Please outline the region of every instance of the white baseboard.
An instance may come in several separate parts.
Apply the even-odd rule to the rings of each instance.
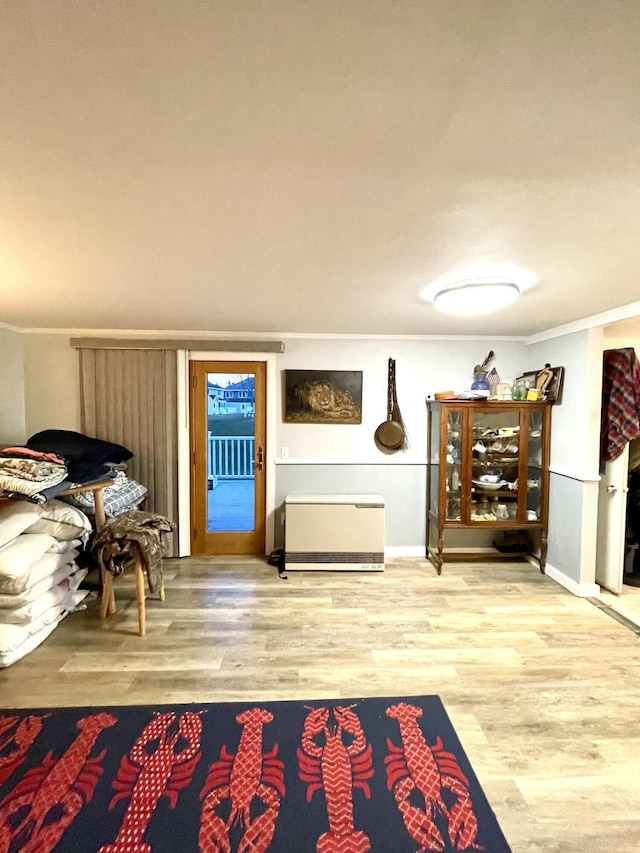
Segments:
[[[393,546],[385,548],[385,557],[393,558],[408,557],[421,557],[426,559],[425,546]]]
[[[580,583],[570,578],[560,571],[547,563],[545,569],[545,574],[559,584],[578,597],[583,597],[587,598],[600,596],[600,589],[599,585],[595,583],[589,584]]]

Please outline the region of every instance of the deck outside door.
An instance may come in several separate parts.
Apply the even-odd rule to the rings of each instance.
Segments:
[[[265,483],[266,367],[263,362],[194,362],[190,364],[191,471],[191,546],[193,554],[260,554],[265,552]]]

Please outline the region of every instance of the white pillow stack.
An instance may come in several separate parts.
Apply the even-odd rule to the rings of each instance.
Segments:
[[[83,512],[61,501],[51,500],[41,505],[19,500],[11,500],[0,504],[0,667],[10,665],[38,646],[65,616],[79,604],[88,593],[78,588],[88,571],[78,567],[75,561],[79,547],[87,541],[91,528],[91,523]]]

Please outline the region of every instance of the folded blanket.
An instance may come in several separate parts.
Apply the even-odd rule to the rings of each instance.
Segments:
[[[78,549],[85,543],[79,538],[71,540],[58,540],[48,549],[47,553],[57,553],[55,554],[65,553],[71,550]]]
[[[127,461],[133,457],[133,452],[127,448],[113,442],[95,438],[75,431],[52,429],[39,432],[31,436],[27,442],[28,447],[46,452],[54,452],[65,458],[67,463],[76,462],[117,463]]]
[[[0,485],[0,497],[5,497],[30,503],[40,505],[51,499],[55,498],[74,484],[66,478],[54,485],[43,488],[34,493],[27,494],[9,489],[3,489]],[[20,481],[20,488],[25,481]]]
[[[7,458],[12,457],[32,459],[38,461],[46,461],[58,464],[65,465],[65,459],[54,453],[47,453],[23,446],[15,446],[13,447],[4,447],[0,453],[0,458]]]
[[[0,593],[15,594],[24,591],[30,584],[32,575],[38,571],[38,564],[42,561],[46,561],[45,553],[56,543],[55,537],[42,533],[23,533],[0,548]]]
[[[39,508],[40,515],[36,521],[26,528],[25,533],[45,533],[51,535],[57,540],[69,541],[78,538],[86,543],[92,531],[92,525],[84,512],[60,500],[50,500]]]
[[[53,462],[47,459],[36,459],[19,456],[1,456],[0,461],[0,474],[39,484],[53,485],[66,477],[67,469],[63,462]]]
[[[20,659],[40,645],[63,619],[77,608],[88,594],[88,590],[77,590],[69,592],[61,603],[53,607],[29,624],[13,625],[0,625],[0,667],[6,667]]]
[[[42,514],[42,509],[26,501],[8,501],[0,505],[0,547],[11,541],[26,530],[38,520]]]
[[[58,605],[67,597],[70,591],[70,587],[67,578],[60,583],[49,589],[33,601],[20,604],[16,606],[0,607],[0,624],[30,624],[41,618],[49,609]]]
[[[15,453],[11,456],[7,450],[0,458],[0,494],[11,496],[15,495],[22,496],[37,502],[43,502],[41,496],[43,491],[60,485],[67,477],[67,470],[64,460],[54,457],[49,454],[37,454],[38,458],[34,457],[27,449],[26,454],[21,452],[23,448],[14,448]]]
[[[70,589],[77,589],[88,573],[87,569],[78,568],[74,562],[67,562],[48,575],[32,585],[19,594],[0,594],[0,608],[16,608],[29,603],[36,602],[52,588],[66,581],[68,582]]]

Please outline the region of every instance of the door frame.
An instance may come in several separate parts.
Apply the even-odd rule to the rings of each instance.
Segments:
[[[192,524],[191,547],[199,554],[213,555],[218,554],[262,555],[266,552],[265,519],[265,477],[264,458],[266,438],[266,366],[263,361],[231,362],[217,360],[205,362],[190,360],[190,400],[192,468],[191,481],[191,520]],[[253,477],[253,524],[251,529],[226,528],[218,529],[209,527],[209,491],[213,485],[207,487],[209,470],[208,425],[209,410],[208,381],[221,376],[228,377],[236,373],[242,376],[253,375],[255,379],[255,411],[254,430],[255,448],[251,461]]]
[[[619,456],[607,462],[599,484],[595,582],[616,595],[623,592],[626,537],[629,449],[628,442]]]
[[[276,353],[248,352],[203,351],[194,349],[189,351],[180,351],[178,361],[178,417],[179,421],[178,442],[178,496],[180,527],[179,556],[189,556],[191,552],[190,538],[191,494],[190,476],[191,472],[189,407],[189,361],[264,362],[266,371],[266,430],[265,453],[265,551],[268,555],[274,549],[275,535],[275,455],[274,451],[276,431]]]

